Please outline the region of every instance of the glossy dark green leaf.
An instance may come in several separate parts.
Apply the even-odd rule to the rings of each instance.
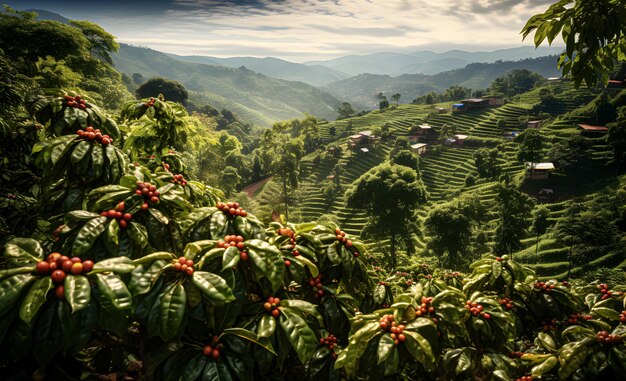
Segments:
[[[159,325],[158,323],[159,336],[165,340],[169,340],[176,336],[179,331],[185,315],[186,309],[186,295],[184,288],[181,284],[176,284],[176,285],[168,287],[165,292],[161,294],[157,312],[159,315]]]
[[[40,308],[46,301],[48,292],[54,287],[50,276],[46,276],[36,280],[26,295],[22,303],[19,313],[20,318],[29,325],[38,312]]]
[[[378,346],[378,356],[377,363],[379,364],[385,362],[392,354],[395,349],[395,345],[394,341],[389,334],[383,334],[380,339]]]
[[[276,327],[276,318],[268,314],[264,314],[259,322],[259,327],[258,325],[257,331],[258,337],[265,338],[270,337],[274,334]]]
[[[72,312],[76,312],[88,306],[91,299],[91,287],[88,279],[86,276],[78,275],[70,275],[66,275],[64,284],[65,288],[65,296],[72,309]]]
[[[97,285],[101,298],[106,298],[114,308],[119,310],[132,309],[132,297],[124,282],[116,274],[96,274]]]
[[[20,274],[4,279],[0,282],[0,300],[0,316],[2,316],[10,310],[18,300],[22,293],[28,290],[31,283],[35,281],[36,277],[29,274]]]
[[[222,304],[233,301],[236,299],[226,281],[218,275],[202,271],[195,271],[192,276],[192,281],[208,299],[218,304]]]
[[[124,257],[116,257],[100,261],[95,263],[93,269],[91,273],[113,272],[120,273],[127,273],[131,272],[135,269],[136,265],[130,258]]]
[[[243,328],[228,328],[222,331],[222,335],[233,335],[253,343],[265,349],[276,356],[276,353],[270,343],[269,345],[259,341],[259,336],[253,332]]]
[[[201,354],[199,354],[190,359],[184,369],[184,372],[182,376],[182,380],[189,381],[193,381],[199,378],[203,371],[206,364],[209,360],[207,357]]]
[[[99,217],[89,220],[79,231],[76,238],[73,243],[72,250],[72,254],[75,256],[84,256],[91,248],[94,244],[97,238],[105,231],[106,227],[107,218],[100,215]]]
[[[289,309],[283,309],[279,318],[279,323],[285,335],[296,352],[301,363],[305,363],[309,360],[316,348],[317,342],[315,334],[304,319],[299,314],[289,311]]]
[[[222,262],[223,264],[222,271],[231,268],[235,266],[239,263],[240,257],[240,251],[237,247],[233,246],[229,246],[224,252]]]
[[[39,242],[33,239],[27,238],[14,238],[8,242],[5,246],[4,253],[5,256],[13,258],[27,258],[33,262],[37,262],[43,259],[43,250]]]
[[[257,252],[256,250],[250,249],[248,250],[249,258],[254,264],[265,276],[269,280],[272,287],[272,291],[276,291],[281,286],[285,267],[282,257],[276,248],[272,246],[274,250],[267,248]]]

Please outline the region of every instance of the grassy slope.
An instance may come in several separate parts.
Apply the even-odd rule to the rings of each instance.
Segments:
[[[502,130],[497,127],[497,120],[504,119],[509,129],[515,129],[519,117],[527,114],[534,104],[539,102],[538,89],[522,95],[517,100],[502,107],[453,115],[449,113],[430,115],[430,106],[402,105],[396,109],[383,112],[373,112],[365,116],[335,122],[321,126],[322,136],[327,140],[345,144],[346,138],[334,139],[328,135],[329,127],[334,126],[340,136],[388,123],[394,137],[405,135],[411,126],[426,121],[439,131],[444,124],[453,124],[459,133],[466,133],[472,137],[502,138]],[[331,172],[336,163],[341,163],[344,169],[341,179],[342,185],[347,186],[372,167],[386,160],[393,145],[393,138],[373,149],[368,156],[362,156],[345,152],[338,158],[323,154],[319,164],[313,164],[313,154],[303,160],[303,172],[299,201],[293,215],[310,220],[328,214],[335,216],[347,232],[353,234],[359,233],[367,221],[363,213],[347,209],[342,195],[331,205],[326,205],[319,186]],[[462,194],[470,193],[478,196],[489,211],[493,211],[496,182],[481,179],[472,187],[464,187],[464,177],[474,170],[472,153],[481,146],[457,148],[440,147],[438,152],[431,152],[422,158],[421,167],[422,177],[430,196],[430,201],[419,211],[419,217],[423,220],[433,206]],[[574,99],[579,98],[579,102],[589,102],[594,96],[587,90],[573,90],[569,84],[561,84],[556,87],[562,93],[544,109],[554,116],[560,115],[541,129],[548,143],[553,143],[577,132],[574,127],[576,120],[564,114],[577,108]],[[538,255],[535,255],[535,237],[530,235],[523,241],[524,249],[515,257],[535,268],[540,275],[563,277],[567,268],[566,256],[568,251],[557,244],[550,231],[540,238]],[[553,187],[562,199],[548,205],[551,212],[550,220],[554,224],[573,198],[585,203],[602,193],[604,188],[615,189],[617,179],[606,179],[575,187],[575,192],[571,192],[571,185],[562,182],[558,177],[548,183],[534,184],[528,188],[534,193],[538,187]],[[516,161],[516,143],[505,143],[501,163],[504,170],[514,176],[523,176],[523,165]],[[611,154],[602,139],[596,139],[593,148],[593,159],[605,164]],[[626,267],[626,263],[617,252],[597,260],[593,265]],[[257,197],[261,203],[277,190],[271,182]],[[491,212],[483,230],[494,233],[496,213]],[[417,237],[419,247],[424,248],[427,237]],[[384,250],[386,242],[377,242],[376,248]],[[581,268],[575,268],[573,273],[582,272]]]
[[[141,73],[146,77],[161,76],[181,82],[190,92],[191,100],[199,103],[207,101],[217,107],[226,107],[238,113],[244,118],[266,126],[275,121],[301,117],[306,113],[323,118],[333,118],[337,115],[335,111],[340,102],[328,93],[301,82],[292,82],[273,78],[248,70],[179,61],[160,52],[149,49],[122,45],[118,53],[113,56],[116,69],[126,74]]]

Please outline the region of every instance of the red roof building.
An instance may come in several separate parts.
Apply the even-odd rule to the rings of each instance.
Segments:
[[[603,126],[596,126],[585,124],[578,124],[578,126],[583,132],[594,133],[600,133],[608,131],[608,128]]]

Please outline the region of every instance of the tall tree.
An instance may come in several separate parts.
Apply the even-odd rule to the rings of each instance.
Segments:
[[[539,130],[537,129],[530,128],[521,133],[515,140],[518,144],[518,148],[517,157],[520,162],[533,162],[531,163],[539,162],[542,156],[543,142],[543,138]]]
[[[536,238],[535,252],[536,256],[538,254],[539,236],[545,234],[550,224],[548,220],[549,216],[549,210],[544,206],[540,206],[533,210],[531,230],[535,234]]]
[[[391,241],[390,255],[386,257],[394,269],[397,263],[396,254],[396,244],[399,236],[407,237],[417,231],[416,212],[420,204],[426,201],[426,191],[423,183],[414,170],[401,165],[384,163],[371,169],[354,182],[346,194],[347,206],[363,210],[368,214],[369,220],[364,231],[377,238],[389,237]]]
[[[468,263],[470,259],[472,238],[474,235],[473,225],[478,221],[482,207],[478,198],[473,197],[461,199],[455,202],[443,204],[436,207],[432,210],[425,222],[425,227],[429,237],[428,247],[437,257],[445,259],[446,265],[449,268],[460,266]]]
[[[349,102],[344,102],[338,107],[337,112],[340,116],[336,119],[342,119],[349,118],[355,115],[356,113]]]
[[[304,153],[304,145],[301,138],[293,138],[288,135],[289,123],[277,123],[270,129],[266,130],[260,144],[260,154],[265,167],[275,176],[278,177],[281,184],[281,194],[284,206],[285,214],[285,219],[289,221],[289,191],[298,186],[300,171],[300,165],[301,159]]]
[[[155,97],[162,93],[166,100],[179,103],[185,105],[188,98],[188,93],[184,86],[178,82],[158,77],[149,79],[136,90],[136,94],[138,98]]]
[[[626,57],[626,9],[623,0],[559,0],[545,11],[530,18],[522,29],[523,39],[534,32],[534,45],[539,47],[546,39],[550,45],[560,33],[566,46],[566,50],[561,55],[558,61],[558,67],[564,75],[571,73],[575,86],[579,87],[583,81],[590,87],[595,87],[599,78],[604,85],[608,82],[610,73],[613,69],[616,62],[624,61]]]
[[[498,187],[496,198],[498,206],[498,224],[496,228],[495,241],[493,249],[494,253],[499,254],[510,254],[522,248],[521,244],[521,240],[525,235],[530,223],[528,218],[534,206],[534,200],[524,193],[518,190],[511,181],[508,175],[502,175]]]
[[[499,152],[497,148],[490,149],[482,148],[475,151],[473,155],[475,165],[477,169],[479,176],[483,178],[493,178],[500,173],[501,169],[498,163],[499,156]]]
[[[396,93],[391,96],[392,100],[394,100],[396,103],[396,105],[399,105],[399,99],[401,98],[401,94],[400,93]]]

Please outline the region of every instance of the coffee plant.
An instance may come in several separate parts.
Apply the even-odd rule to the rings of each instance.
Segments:
[[[262,222],[235,202],[224,200],[221,191],[195,180],[186,168],[184,157],[176,149],[186,113],[181,106],[155,97],[125,104],[119,117],[120,125],[79,94],[53,90],[30,96],[26,105],[32,124],[44,130],[24,130],[22,125],[2,127],[31,132],[12,135],[21,161],[40,169],[41,176],[29,180],[40,190],[35,201],[11,193],[2,201],[1,208],[26,208],[42,218],[20,238],[15,227],[0,260],[0,369],[4,379],[274,380],[375,380],[392,379],[435,380],[620,380],[626,375],[626,286],[602,284],[581,285],[540,279],[531,271],[507,257],[486,256],[471,265],[469,274],[434,269],[425,263],[388,273],[384,265],[370,266],[366,245],[332,224]]]

